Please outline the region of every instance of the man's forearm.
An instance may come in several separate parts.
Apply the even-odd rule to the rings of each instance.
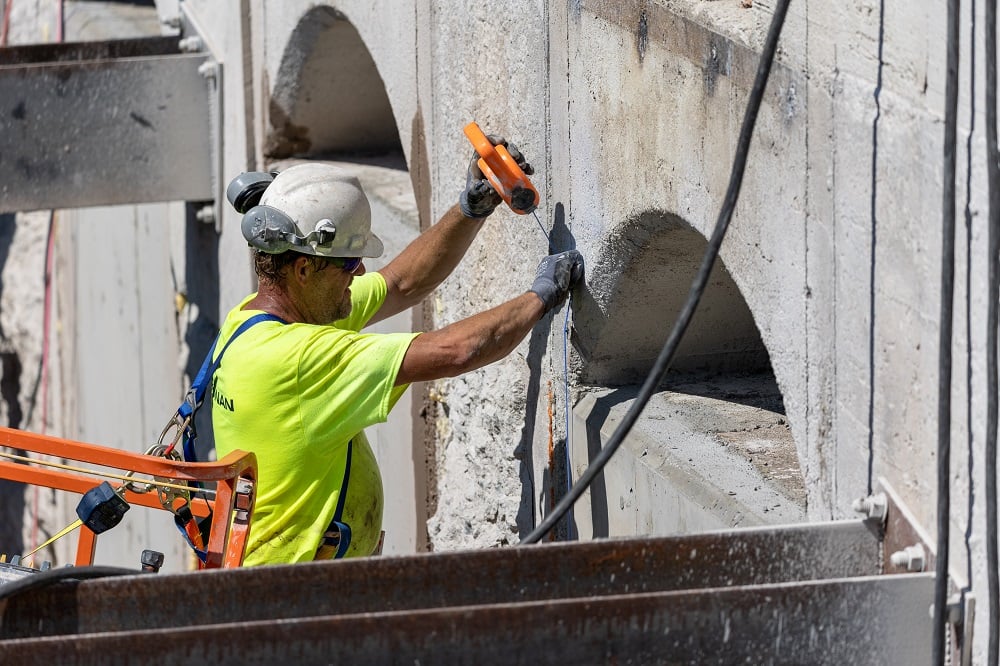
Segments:
[[[396,381],[397,385],[455,376],[462,373],[482,367],[507,355],[518,345],[546,311],[541,300],[535,293],[527,292],[501,305],[438,330],[422,334],[414,339],[405,356]]]

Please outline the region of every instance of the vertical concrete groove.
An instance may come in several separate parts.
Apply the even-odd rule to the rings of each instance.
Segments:
[[[877,77],[873,95],[875,106],[875,114],[872,125],[871,196],[870,274],[869,313],[869,352],[868,451],[867,493],[871,494],[873,489],[874,459],[874,411],[875,389],[875,341],[876,329],[875,322],[877,226],[877,204],[878,128],[881,115],[880,98],[883,82],[885,29],[885,0],[879,0],[879,25],[878,32]]]
[[[811,74],[809,56],[809,30],[808,1],[803,6],[804,24],[804,54],[806,117],[804,132],[805,169],[804,184],[804,203],[803,252],[804,277],[803,320],[806,334],[804,340],[804,365],[806,369],[804,387],[806,397],[804,409],[806,428],[806,448],[800,464],[805,479],[811,478],[812,457],[820,455],[820,442],[819,429],[816,430],[816,454],[809,454],[812,418],[811,399],[813,385],[810,360],[811,325],[810,274],[810,254],[809,239],[811,216],[810,195],[812,170],[810,166],[810,136],[809,107]]]
[[[240,36],[242,47],[242,69],[243,83],[242,87],[244,115],[244,140],[245,144],[244,157],[244,169],[249,170],[255,170],[256,144],[254,126],[254,103],[253,80],[254,51],[252,42],[251,15],[249,0],[241,0],[240,7]]]
[[[827,467],[831,497],[829,508],[831,517],[836,514],[838,501],[840,496],[839,483],[840,469],[836,462],[839,458],[839,438],[834,434],[838,419],[839,383],[836,368],[831,381],[832,422],[830,429],[833,451],[827,456],[823,456],[823,461],[829,460],[834,462]],[[837,368],[839,349],[837,318],[839,303],[839,257],[837,249],[838,231],[838,220],[837,197],[833,196],[831,200],[832,204],[831,217],[831,255],[833,263],[831,273],[833,282],[830,296],[832,300],[830,307],[834,314],[831,324],[833,359],[832,367]],[[836,105],[837,81],[840,76],[838,64],[839,54],[835,46],[833,52],[833,76],[830,87],[830,103],[831,133],[830,140],[833,152],[830,174],[832,192],[836,192],[837,175],[837,160],[836,156],[838,141]]]

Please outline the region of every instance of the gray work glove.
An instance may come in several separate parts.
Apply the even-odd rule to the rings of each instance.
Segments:
[[[460,196],[460,207],[464,216],[471,218],[484,218],[490,215],[503,200],[493,188],[485,177],[478,165],[479,155],[474,152],[467,173],[466,187]],[[508,143],[502,136],[486,135],[492,144],[505,146],[518,165],[526,175],[531,175],[535,172],[515,145]]]
[[[542,259],[538,266],[535,279],[529,291],[539,296],[543,303],[547,312],[559,305],[567,296],[570,290],[584,277],[584,262],[582,254],[576,250],[569,250],[564,252],[547,256]]]

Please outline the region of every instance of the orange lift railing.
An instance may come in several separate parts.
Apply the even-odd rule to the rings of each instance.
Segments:
[[[210,517],[210,527],[200,568],[230,568],[242,565],[256,491],[256,459],[253,453],[235,451],[216,462],[190,463],[175,458],[124,451],[113,448],[0,427],[0,446],[59,459],[58,462],[0,450],[0,479],[60,490],[83,495],[110,479],[116,493],[129,504],[168,511],[177,515],[179,507],[185,507],[196,520]],[[93,564],[97,535],[84,524],[80,529],[75,564],[81,566]]]

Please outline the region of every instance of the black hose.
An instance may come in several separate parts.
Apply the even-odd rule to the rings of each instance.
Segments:
[[[113,576],[134,575],[145,574],[139,570],[106,566],[85,566],[83,567],[65,567],[27,574],[22,578],[0,585],[0,602],[30,591],[43,588],[63,581],[92,579]]]
[[[944,665],[947,651],[946,632],[950,535],[950,484],[952,345],[955,244],[956,167],[960,0],[948,0],[947,41],[947,71],[945,97],[945,120],[942,213],[942,258],[939,336],[938,419],[937,534],[935,589],[934,596],[933,663]]]
[[[989,613],[988,666],[997,666],[1000,649],[998,622],[1000,615],[1000,578],[998,558],[997,527],[997,441],[998,415],[998,306],[1000,291],[1000,155],[997,132],[997,0],[986,0],[985,13],[986,83],[986,121],[987,169],[989,200],[988,219],[988,265],[986,369],[987,381],[987,420],[985,446],[986,540]]]
[[[521,544],[536,543],[553,528],[575,503],[615,453],[635,423],[639,415],[665,376],[673,357],[703,294],[737,203],[757,117],[763,98],[790,0],[778,0],[761,55],[754,83],[748,100],[726,195],[711,238],[687,298],[668,338],[634,401],[606,444],[570,490],[537,527],[522,540]]]
[[[973,201],[974,146],[978,128],[976,120],[979,112],[977,108],[977,45],[978,27],[974,0],[968,27],[969,35],[969,122],[965,148],[965,205],[964,210],[965,232],[965,324],[966,360],[965,387],[967,397],[975,394],[975,358],[971,350],[975,348],[973,318],[973,235],[974,224]],[[973,592],[974,571],[973,556],[974,551],[973,540],[976,534],[975,510],[976,506],[976,440],[974,422],[973,399],[966,399],[967,451],[966,473],[968,481],[966,523],[964,542],[966,557],[966,585],[961,591],[963,605]]]

